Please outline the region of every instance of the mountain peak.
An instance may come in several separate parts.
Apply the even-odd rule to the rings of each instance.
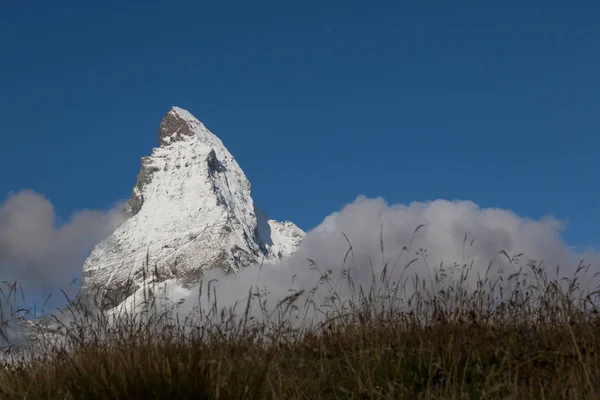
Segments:
[[[250,184],[241,168],[219,138],[212,133],[188,111],[174,106],[163,118],[159,127],[159,147],[153,149],[151,156],[142,157],[142,165],[129,204],[130,218],[110,236],[94,248],[84,265],[82,290],[87,292],[99,289],[111,299],[109,306],[117,306],[148,280],[145,270],[154,271],[153,283],[173,279],[188,283],[199,280],[204,271],[215,267],[234,272],[252,264],[287,256],[294,252],[305,234],[294,225],[271,220],[253,203]]]
[[[188,111],[179,107],[173,106],[169,112],[164,116],[159,126],[158,138],[159,140],[159,146],[164,147],[168,146],[176,142],[184,140],[191,137],[195,137],[209,145],[223,146],[222,142],[204,126],[205,125],[201,122]]]

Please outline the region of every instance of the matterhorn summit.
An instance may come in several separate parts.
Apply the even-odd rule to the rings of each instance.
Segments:
[[[220,268],[228,272],[237,272],[244,267],[265,261],[272,261],[291,255],[304,237],[304,232],[291,222],[278,222],[271,219],[253,203],[250,183],[234,158],[219,139],[189,112],[173,106],[160,123],[158,135],[159,147],[154,148],[151,155],[142,158],[142,165],[132,196],[126,208],[130,216],[113,234],[94,247],[83,267],[82,293],[102,293],[108,301],[107,306],[112,307],[121,303],[148,282],[158,283],[175,279],[185,286],[199,281],[207,269]]]

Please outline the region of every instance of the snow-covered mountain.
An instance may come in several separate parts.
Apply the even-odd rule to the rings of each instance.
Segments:
[[[280,222],[269,219],[253,202],[250,183],[234,158],[219,139],[189,112],[174,106],[161,121],[159,129],[159,147],[153,149],[151,156],[142,157],[142,165],[131,199],[126,208],[131,217],[110,236],[95,247],[83,265],[82,293],[90,295],[104,294],[108,301],[105,306],[112,307],[121,303],[145,283],[155,283],[175,279],[185,286],[198,281],[206,269],[219,268],[235,273],[245,266],[292,255],[304,236],[304,232],[291,222]]]

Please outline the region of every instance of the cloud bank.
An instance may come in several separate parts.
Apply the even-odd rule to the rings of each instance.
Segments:
[[[560,236],[565,224],[551,217],[535,220],[521,217],[510,211],[494,208],[482,208],[472,202],[439,200],[405,204],[388,204],[381,198],[359,198],[325,218],[317,227],[310,231],[296,253],[291,257],[276,263],[245,268],[239,275],[225,275],[221,270],[212,270],[205,274],[202,284],[189,290],[181,287],[176,281],[167,281],[156,292],[165,293],[179,306],[176,311],[181,316],[200,308],[205,312],[215,304],[215,293],[218,309],[239,303],[238,312],[242,312],[250,291],[263,293],[269,313],[287,297],[304,289],[300,302],[310,294],[313,306],[312,318],[319,313],[318,308],[330,302],[332,293],[336,293],[339,302],[356,296],[359,286],[368,293],[384,271],[391,282],[410,282],[416,277],[429,283],[434,281],[435,271],[444,266],[450,278],[458,278],[465,264],[471,266],[468,283],[473,285],[476,279],[487,277],[493,280],[501,274],[508,275],[531,260],[542,262],[550,276],[556,275],[556,266],[560,266],[560,276],[572,276],[582,259],[590,265],[589,276],[600,271],[600,254],[590,251],[582,254],[574,252]],[[23,191],[9,196],[0,209],[0,280],[17,280],[29,289],[45,293],[64,287],[76,276],[80,275],[82,264],[90,248],[109,234],[125,220],[119,206],[109,211],[82,210],[74,213],[66,223],[57,226],[53,206],[44,196],[31,191]],[[582,281],[583,289],[595,287],[597,280],[591,279]],[[511,256],[521,254],[517,261],[509,262],[501,250]],[[263,315],[255,304],[250,311],[253,316]],[[141,291],[135,295],[139,304],[144,295]],[[327,283],[320,278],[328,276]]]
[[[42,195],[30,190],[24,190],[16,193],[11,193],[0,206],[0,280],[12,282],[16,281],[27,296],[45,296],[60,289],[67,289],[73,279],[80,276],[83,261],[91,247],[114,231],[126,218],[119,203],[109,211],[81,210],[74,212],[65,223],[58,225],[53,205]]]
[[[200,287],[184,295],[175,282],[167,282],[167,291],[177,300],[180,296],[184,301],[178,312],[186,314],[200,303],[205,311],[213,305],[215,292],[218,308],[233,306],[239,300],[243,304],[237,309],[243,312],[246,299],[251,288],[258,289],[266,295],[269,312],[284,299],[299,290],[318,288],[311,296],[316,305],[327,304],[333,288],[342,299],[355,295],[358,285],[368,292],[384,270],[392,282],[417,277],[433,283],[435,270],[443,265],[451,276],[458,278],[462,265],[472,265],[467,284],[473,285],[479,277],[492,279],[515,272],[530,260],[535,260],[538,266],[542,263],[551,277],[556,275],[556,267],[560,266],[559,276],[572,277],[582,259],[591,265],[588,275],[600,271],[600,254],[591,251],[584,254],[575,254],[560,236],[565,224],[551,217],[534,220],[521,217],[510,211],[494,208],[482,208],[469,201],[452,201],[440,200],[389,205],[381,198],[360,198],[325,218],[319,226],[309,232],[295,255],[279,263],[247,268],[238,275],[225,275],[219,270],[209,271],[204,277],[202,298],[198,299]],[[318,284],[322,273],[329,276],[329,284]],[[499,251],[504,251],[510,256],[522,254],[511,262]],[[597,282],[590,278],[583,284],[592,287]],[[352,278],[353,286],[347,280],[348,275]],[[253,315],[258,315],[258,310],[253,308]],[[210,280],[210,299],[207,289]]]

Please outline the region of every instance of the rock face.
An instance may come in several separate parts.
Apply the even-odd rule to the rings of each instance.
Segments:
[[[127,209],[131,217],[110,236],[95,247],[84,264],[83,271],[82,293],[90,295],[102,294],[105,299],[104,307],[113,307],[121,303],[145,283],[177,279],[184,285],[197,282],[205,271],[211,268],[220,268],[234,273],[246,266],[263,261],[271,261],[291,255],[304,237],[304,232],[288,220],[283,223],[268,219],[266,214],[254,205],[249,182],[238,164],[220,140],[192,115],[185,110],[173,107],[162,120],[159,129],[159,147],[154,149],[150,156],[142,158],[142,166]]]

